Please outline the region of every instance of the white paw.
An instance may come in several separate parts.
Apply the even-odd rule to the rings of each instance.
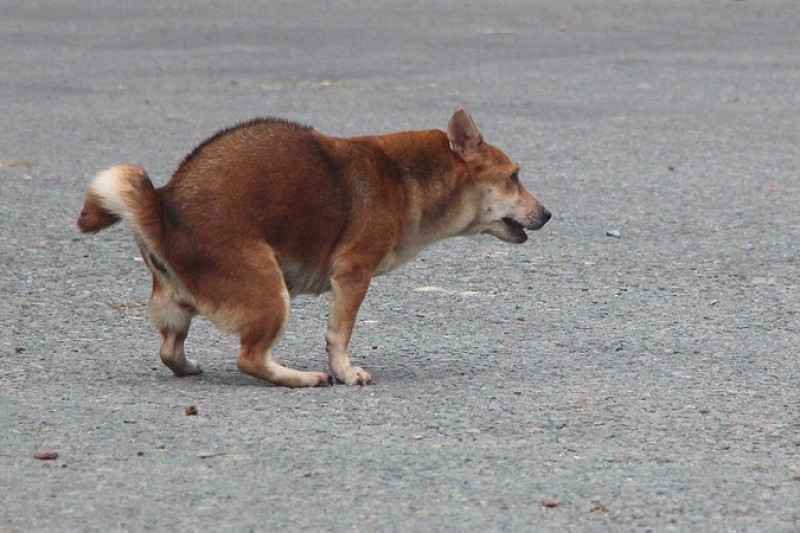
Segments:
[[[307,372],[308,382],[306,386],[315,387],[320,387],[329,386],[333,384],[331,376],[326,373],[322,372]]]
[[[372,383],[372,379],[369,373],[360,367],[352,366],[339,373],[336,377],[337,381],[349,386],[358,385],[367,385]]]

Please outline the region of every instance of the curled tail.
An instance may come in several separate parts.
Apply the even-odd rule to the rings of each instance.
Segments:
[[[90,184],[77,225],[81,232],[97,232],[123,220],[129,223],[137,238],[142,238],[149,243],[159,243],[163,231],[160,202],[156,191],[145,170],[137,165],[120,165],[111,167],[99,173]]]

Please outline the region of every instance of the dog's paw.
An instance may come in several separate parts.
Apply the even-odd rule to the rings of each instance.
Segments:
[[[333,378],[328,374],[324,372],[308,372],[310,378],[310,382],[309,386],[316,387],[324,387],[333,385]]]
[[[184,364],[180,366],[170,366],[171,369],[175,375],[181,377],[194,375],[201,374],[202,370],[199,362],[195,359],[189,359],[187,358]]]
[[[366,372],[362,367],[353,366],[348,368],[336,376],[337,380],[342,383],[349,386],[357,385],[362,386],[372,384],[372,379],[369,373]]]

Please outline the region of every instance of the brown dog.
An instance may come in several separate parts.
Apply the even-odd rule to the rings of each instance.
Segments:
[[[508,242],[521,243],[528,239],[524,229],[540,229],[551,215],[518,181],[518,167],[501,150],[485,142],[467,111],[459,108],[450,119],[447,133],[435,130],[353,138],[332,138],[308,127],[276,119],[259,119],[217,132],[187,156],[166,186],[156,189],[141,166],[114,166],[100,173],[90,185],[78,223],[81,232],[96,232],[125,219],[154,278],[148,316],[164,337],[159,357],[177,376],[200,373],[198,361],[185,358],[184,344],[192,317],[203,314],[222,329],[239,334],[242,342],[236,365],[243,372],[279,385],[297,387],[326,385],[333,382],[327,373],[294,371],[275,362],[271,355],[287,324],[290,298],[299,294],[332,291],[326,338],[330,369],[337,381],[350,385],[371,383],[371,376],[360,367],[350,365],[347,349],[358,311],[372,278],[393,270],[431,244],[448,237],[486,233]]]

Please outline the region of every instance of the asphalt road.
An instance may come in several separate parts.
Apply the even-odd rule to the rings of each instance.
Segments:
[[[0,531],[800,531],[800,274],[797,257],[800,242],[800,3],[786,1],[630,2],[395,2],[148,2],[3,0],[0,17]],[[163,184],[186,152],[217,129],[261,114],[291,118],[338,136],[440,127],[458,105],[467,105],[486,137],[522,163],[522,180],[555,213],[552,221],[521,247],[486,238],[450,240],[374,284],[359,316],[351,356],[373,374],[375,386],[292,391],[266,386],[235,371],[237,340],[197,321],[186,347],[205,367],[202,376],[176,379],[157,362],[158,336],[145,322],[149,277],[122,227],[87,238],[74,229],[86,185],[93,173],[113,163],[137,162]],[[278,357],[299,369],[325,369],[324,324],[328,298],[299,298]],[[33,458],[43,448],[59,453],[54,461]]]

